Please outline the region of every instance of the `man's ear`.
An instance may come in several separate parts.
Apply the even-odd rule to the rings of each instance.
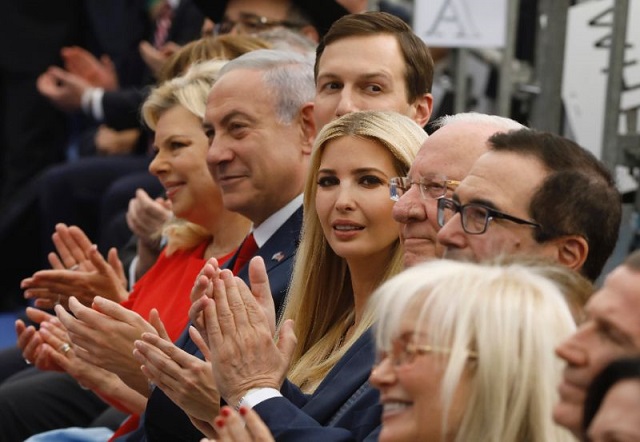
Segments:
[[[416,99],[416,101],[412,104],[415,109],[415,114],[413,118],[421,127],[425,127],[431,117],[433,105],[433,97],[431,93],[427,93],[422,96]]]
[[[304,149],[302,153],[311,154],[312,148],[317,131],[314,116],[314,105],[312,101],[302,106],[299,115],[299,122]]]
[[[587,258],[589,251],[589,247],[588,243],[584,237],[577,235],[567,235],[550,241],[556,247],[556,258],[559,263],[574,270],[579,271],[581,270]]]

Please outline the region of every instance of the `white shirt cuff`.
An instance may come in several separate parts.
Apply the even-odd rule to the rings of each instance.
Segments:
[[[97,121],[104,121],[104,110],[102,105],[102,101],[104,93],[104,89],[100,88],[95,88],[93,93],[92,106],[92,113],[94,117]]]
[[[104,117],[104,112],[102,104],[102,100],[104,93],[104,88],[87,88],[84,92],[81,98],[81,107],[84,112],[88,115],[92,117],[97,121],[103,121]]]
[[[242,398],[238,404],[237,408],[239,409],[242,406],[252,408],[264,401],[276,397],[283,397],[279,390],[272,388],[253,388],[248,391]]]

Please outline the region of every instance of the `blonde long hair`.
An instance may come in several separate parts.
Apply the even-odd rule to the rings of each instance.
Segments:
[[[403,317],[410,310],[418,314],[414,329],[415,336],[428,336],[430,346],[449,350],[429,355],[440,358],[445,367],[441,390],[433,393],[433,400],[441,400],[444,411],[443,437],[453,431],[457,442],[477,441],[482,442],[562,442],[574,440],[570,433],[551,421],[552,409],[557,400],[556,387],[561,380],[563,364],[554,354],[555,347],[575,331],[576,326],[565,298],[573,297],[561,291],[574,289],[554,272],[518,263],[501,264],[499,260],[483,263],[458,262],[443,259],[420,264],[405,271],[380,286],[371,299],[368,307],[377,311],[376,342],[380,350],[391,349],[391,342],[399,335]],[[451,409],[453,398],[465,370],[471,372],[469,392],[459,429],[447,424],[447,410]],[[579,283],[575,290],[581,290]]]
[[[295,319],[295,331],[298,341],[288,378],[307,392],[313,391],[331,369],[350,347],[373,323],[373,315],[363,317],[349,339],[343,343],[344,337],[354,318],[354,302],[350,276],[346,261],[334,253],[324,236],[315,207],[315,198],[317,190],[317,176],[323,151],[329,141],[345,136],[350,136],[373,140],[387,148],[394,158],[395,171],[398,176],[405,176],[420,147],[427,137],[426,132],[410,118],[394,112],[382,111],[362,111],[348,114],[326,125],[316,137],[311,158],[310,169],[305,185],[303,228],[283,317]],[[380,272],[378,284],[402,270],[402,252],[399,238],[393,246],[387,268]]]

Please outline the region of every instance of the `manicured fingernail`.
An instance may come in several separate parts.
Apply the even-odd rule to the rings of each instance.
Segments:
[[[247,414],[248,410],[246,407],[247,406],[241,406],[239,409],[239,413],[241,416],[245,416]]]
[[[216,417],[214,422],[217,427],[219,428],[223,428],[224,426],[224,419],[220,417]]]
[[[229,417],[231,413],[229,409],[230,408],[224,407],[221,410],[221,415],[224,417]]]

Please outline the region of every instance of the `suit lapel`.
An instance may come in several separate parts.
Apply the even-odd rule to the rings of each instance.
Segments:
[[[313,417],[319,422],[328,422],[338,410],[341,405],[346,403],[367,381],[375,358],[375,347],[371,330],[368,330],[360,337],[335,366],[319,386],[303,408],[307,414]]]

